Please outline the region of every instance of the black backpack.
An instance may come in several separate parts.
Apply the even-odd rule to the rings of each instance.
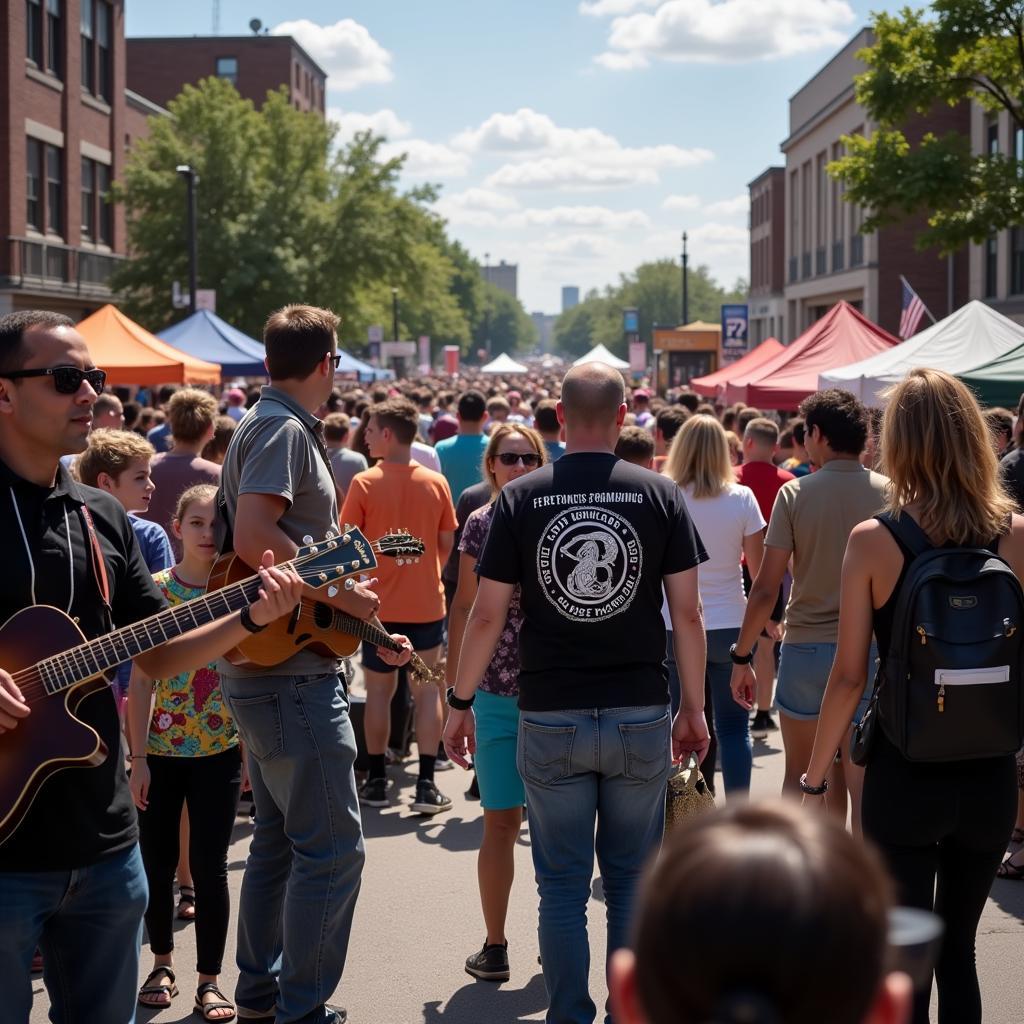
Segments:
[[[911,762],[944,762],[1008,755],[1020,750],[1024,734],[1024,693],[1022,689],[1022,656],[1024,652],[1024,589],[1007,563],[988,548],[933,547],[925,532],[909,515],[876,517],[912,556],[899,591],[894,612],[890,651],[880,668],[875,698],[879,723],[891,743]]]

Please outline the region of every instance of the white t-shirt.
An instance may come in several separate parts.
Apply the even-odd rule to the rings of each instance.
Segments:
[[[436,472],[441,472],[441,467],[439,458],[433,447],[418,441],[413,441],[411,449],[411,459]]]
[[[706,630],[738,628],[742,623],[746,605],[740,563],[743,552],[742,547],[745,538],[761,531],[766,525],[752,491],[747,487],[731,483],[715,498],[694,498],[691,487],[683,488],[685,504],[710,559],[697,569]],[[672,629],[666,601],[662,608],[667,628]]]

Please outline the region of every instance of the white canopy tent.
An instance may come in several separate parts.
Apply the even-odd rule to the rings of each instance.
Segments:
[[[631,367],[628,362],[617,357],[613,354],[601,343],[573,362],[573,366],[594,362],[599,362],[620,370],[627,370]]]
[[[940,369],[956,375],[982,365],[1024,343],[1024,328],[980,301],[974,299],[949,316],[902,343],[868,359],[820,374],[818,380],[819,389],[835,387],[850,391],[869,407],[880,407],[884,404],[881,395],[885,388],[901,380],[913,369],[920,367]]]
[[[481,367],[481,372],[486,373],[515,373],[519,374],[528,372],[528,367],[514,360],[506,353],[502,353],[489,363]]]

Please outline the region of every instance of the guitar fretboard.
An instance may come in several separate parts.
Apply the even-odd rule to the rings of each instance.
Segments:
[[[333,618],[333,628],[397,653],[403,650],[402,646],[391,638],[389,634],[369,622],[359,619],[340,611],[335,611]],[[428,667],[417,654],[413,653],[409,664],[426,680],[432,679],[435,671]]]

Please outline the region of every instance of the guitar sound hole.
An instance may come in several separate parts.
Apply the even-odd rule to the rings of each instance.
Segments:
[[[316,603],[314,610],[314,622],[319,629],[330,629],[333,623],[333,609],[328,605],[321,603]]]

